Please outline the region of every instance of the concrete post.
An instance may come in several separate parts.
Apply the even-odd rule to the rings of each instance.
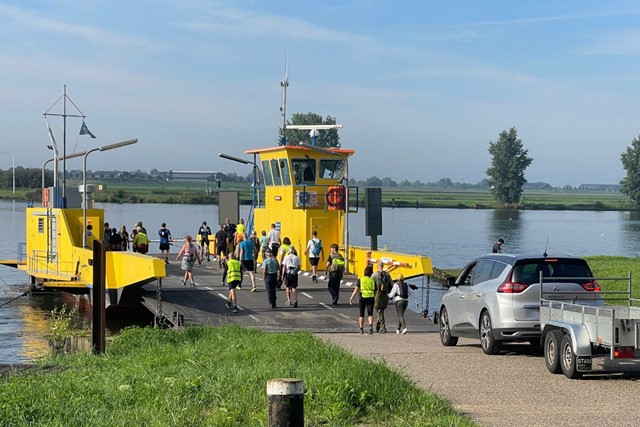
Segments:
[[[303,380],[297,379],[274,379],[268,381],[267,385],[268,405],[268,427],[304,427],[304,411],[303,407],[304,397],[304,384]]]

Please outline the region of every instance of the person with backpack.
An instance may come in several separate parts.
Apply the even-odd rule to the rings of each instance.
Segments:
[[[309,256],[309,260],[312,267],[312,283],[318,283],[317,276],[317,266],[320,260],[324,255],[322,244],[322,242],[317,236],[317,232],[315,229],[312,233],[312,237],[307,244],[306,249],[304,253]]]
[[[137,248],[137,252],[145,255],[148,251],[149,239],[146,233],[142,229],[142,227],[137,227],[136,231],[137,231],[133,241],[133,245]]]
[[[284,279],[286,299],[287,298],[286,304],[291,306],[291,300],[293,296],[293,306],[294,308],[298,307],[297,296],[298,278],[298,274],[300,270],[300,259],[295,248],[292,244],[289,248],[288,254],[284,258],[282,264],[282,275]]]
[[[377,261],[377,271],[373,273],[372,278],[374,281],[376,286],[374,307],[377,313],[376,332],[387,333],[384,313],[388,305],[389,298],[387,297],[393,286],[393,281],[389,273],[384,270],[384,263],[380,260]]]
[[[332,305],[338,305],[340,285],[345,269],[346,263],[344,258],[338,251],[339,247],[336,243],[330,245],[330,254],[327,260],[327,263],[325,267],[325,277],[328,273],[328,288],[332,298]]]
[[[407,330],[404,315],[408,305],[409,293],[409,287],[413,290],[417,289],[417,286],[405,283],[404,277],[401,273],[398,277],[396,282],[388,295],[388,298],[394,300],[395,302],[398,319],[398,327],[396,330],[396,334],[406,334]]]
[[[164,255],[165,264],[169,264],[169,255],[170,245],[173,240],[171,234],[170,230],[166,228],[166,223],[162,223],[160,228],[158,232],[159,238],[160,236],[159,243],[159,247],[161,255]]]

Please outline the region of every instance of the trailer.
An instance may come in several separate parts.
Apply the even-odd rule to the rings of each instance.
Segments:
[[[640,301],[632,297],[632,276],[630,272],[627,277],[615,278],[567,278],[563,280],[574,280],[578,282],[588,280],[597,286],[606,281],[624,281],[627,285],[627,291],[599,291],[599,298],[585,302],[571,301],[560,301],[549,298],[558,294],[554,286],[554,282],[545,277],[540,277],[540,313],[541,341],[543,345],[545,363],[548,370],[555,374],[564,373],[566,377],[574,379],[592,371],[594,357],[607,357],[611,360],[620,359],[635,359],[640,357],[639,344],[640,307],[636,306]],[[618,305],[609,303],[621,303]]]

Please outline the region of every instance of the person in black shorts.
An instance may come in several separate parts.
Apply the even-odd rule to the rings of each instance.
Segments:
[[[219,263],[219,267],[222,268],[222,259],[228,254],[227,247],[227,234],[224,230],[222,225],[220,225],[220,229],[216,233],[214,237],[215,241],[216,249],[216,255],[218,259]]]
[[[205,244],[208,248],[209,242],[209,237],[212,233],[210,227],[208,227],[206,221],[203,221],[202,225],[201,226],[198,231],[200,247],[200,256],[201,260],[204,254]]]
[[[365,310],[365,308],[368,316],[369,334],[373,334],[373,315],[375,288],[375,282],[371,277],[373,273],[373,267],[369,265],[364,270],[364,275],[358,279],[357,283],[351,296],[349,302],[353,305],[353,300],[358,292],[360,293],[359,310],[359,316],[358,321],[360,330],[360,334],[363,334]]]

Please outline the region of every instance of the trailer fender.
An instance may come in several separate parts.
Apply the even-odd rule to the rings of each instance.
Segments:
[[[592,357],[592,349],[590,337],[585,326],[580,324],[574,324],[553,320],[547,322],[544,327],[542,338],[543,343],[548,332],[554,329],[558,329],[563,330],[565,334],[570,334],[572,346],[575,356],[585,356]]]

